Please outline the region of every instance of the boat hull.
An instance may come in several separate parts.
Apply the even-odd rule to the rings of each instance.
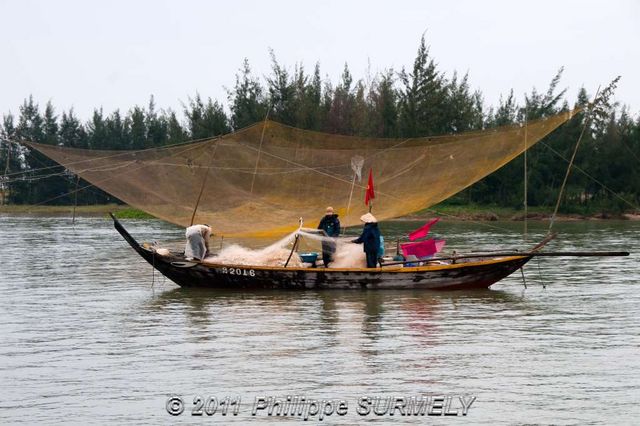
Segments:
[[[162,257],[152,249],[141,246],[114,217],[114,226],[135,251],[161,273],[179,286],[226,289],[293,289],[297,290],[312,289],[410,289],[445,290],[485,289],[519,269],[530,260],[530,256],[514,256],[465,262],[456,264],[410,267],[394,267],[353,269],[295,268],[211,264],[187,261],[183,258],[171,255]]]
[[[487,288],[522,267],[529,260],[524,257],[488,262],[487,261],[456,265],[449,265],[443,268],[428,267],[418,268],[351,270],[341,270],[308,268],[304,269],[265,268],[246,266],[232,266],[197,264],[186,262],[167,262],[154,253],[149,254],[156,257],[150,261],[158,271],[177,284],[184,287],[201,287],[235,289],[412,289],[447,290],[478,289]]]

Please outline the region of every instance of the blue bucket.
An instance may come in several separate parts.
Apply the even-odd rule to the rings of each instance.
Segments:
[[[299,253],[299,257],[301,258],[304,263],[310,263],[315,264],[316,261],[318,257],[318,253],[314,252],[310,252],[308,253]]]

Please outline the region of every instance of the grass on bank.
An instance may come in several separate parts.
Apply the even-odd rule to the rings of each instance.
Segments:
[[[76,216],[106,216],[109,212],[113,212],[118,218],[129,219],[151,219],[155,217],[138,209],[133,208],[127,205],[113,204],[107,204],[105,205],[92,205],[76,206],[75,211]],[[2,205],[0,208],[0,213],[19,214],[52,215],[67,215],[72,216],[74,208],[72,205]]]
[[[477,219],[498,220],[511,220],[524,217],[524,209],[519,209],[494,205],[460,204],[453,204],[441,203],[416,213],[416,215],[422,216],[437,213],[441,214],[446,217],[456,217],[462,219]],[[545,207],[528,207],[528,217],[540,217],[552,214],[552,209]]]
[[[436,214],[448,219],[460,220],[519,221],[523,220],[525,215],[523,207],[517,208],[500,206],[492,204],[482,205],[444,202],[420,211],[408,216],[410,218],[432,217]],[[631,216],[638,216],[637,211],[614,208],[605,208],[594,206],[561,206],[557,215],[558,219],[572,220],[587,219],[627,219]],[[529,206],[527,210],[527,219],[532,220],[547,220],[553,215],[553,206]]]

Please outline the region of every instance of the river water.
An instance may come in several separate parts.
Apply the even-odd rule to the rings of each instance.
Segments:
[[[530,262],[525,269],[527,290],[517,273],[485,291],[467,292],[382,291],[230,292],[183,290],[159,276],[125,244],[106,218],[79,218],[74,227],[68,218],[0,215],[0,381],[2,389],[0,424],[93,424],[120,423],[140,424],[285,422],[303,422],[303,416],[267,416],[267,409],[251,411],[258,397],[337,400],[321,406],[329,412],[322,422],[352,424],[372,419],[381,424],[420,423],[449,424],[638,424],[640,417],[640,222],[581,222],[556,224],[560,235],[549,250],[630,250],[628,258],[547,258]],[[438,223],[432,231],[447,240],[446,250],[524,248],[520,223],[493,223],[488,224]],[[139,241],[180,241],[184,230],[153,219],[122,221]],[[403,416],[400,409],[384,410],[390,398],[423,398],[428,413],[437,414],[441,395],[454,417]],[[398,222],[380,225],[388,241],[422,224]],[[184,400],[184,412],[176,417],[167,413],[167,399],[174,396]],[[546,224],[530,224],[529,246],[542,239]],[[380,416],[359,406],[361,397],[371,397]],[[195,396],[208,403],[202,416],[193,416]],[[460,398],[467,403],[475,397],[464,418]],[[227,397],[228,415],[220,413]],[[337,411],[341,400],[346,404],[340,416]]]

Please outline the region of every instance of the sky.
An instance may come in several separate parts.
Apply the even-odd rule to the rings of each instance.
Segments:
[[[0,0],[0,114],[17,113],[19,105],[31,94],[42,107],[50,100],[59,112],[72,108],[81,119],[88,120],[95,108],[126,111],[135,105],[146,105],[153,94],[157,107],[181,111],[181,105],[196,94],[226,102],[226,89],[234,86],[235,75],[247,57],[255,75],[262,78],[271,72],[269,49],[273,49],[279,63],[291,71],[297,63],[310,72],[319,61],[323,78],[338,82],[346,62],[355,80],[389,69],[411,68],[423,33],[439,69],[448,75],[469,73],[470,88],[482,91],[486,106],[497,105],[501,95],[507,95],[512,88],[519,102],[533,89],[544,92],[560,67],[565,69],[559,88],[566,89],[571,104],[582,86],[591,94],[617,76],[622,76],[615,98],[636,117],[640,111],[640,1],[556,1],[389,1],[201,1],[189,0],[69,1]]]

